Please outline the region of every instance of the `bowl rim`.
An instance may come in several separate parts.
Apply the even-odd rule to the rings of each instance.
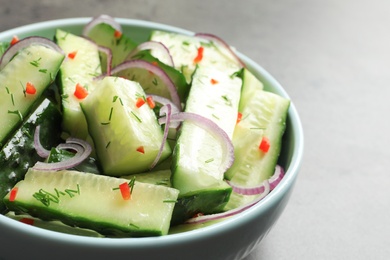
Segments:
[[[285,176],[276,188],[260,202],[244,212],[220,222],[199,229],[157,237],[127,238],[102,238],[81,236],[57,232],[24,224],[0,214],[0,226],[5,225],[17,232],[28,235],[38,237],[44,237],[51,240],[56,240],[61,243],[89,245],[107,247],[119,247],[126,246],[127,248],[144,247],[148,245],[157,246],[166,246],[174,243],[175,245],[189,242],[213,235],[222,233],[239,228],[248,221],[254,218],[284,196],[285,191],[291,188],[296,180],[303,157],[304,139],[302,126],[300,118],[293,102],[287,93],[278,81],[268,72],[264,68],[248,57],[238,51],[239,57],[251,68],[267,79],[277,93],[287,98],[291,101],[288,113],[288,117],[291,122],[293,131],[292,137],[295,141],[292,153],[291,161],[286,172]],[[84,25],[90,21],[93,17],[82,17],[78,18],[72,18],[58,19],[38,22],[13,28],[0,33],[0,40],[10,38],[17,35],[40,29],[54,29],[63,26],[80,26]],[[136,19],[118,18],[114,18],[123,26],[135,26],[141,28],[153,28],[193,35],[194,32],[174,26],[148,21]]]

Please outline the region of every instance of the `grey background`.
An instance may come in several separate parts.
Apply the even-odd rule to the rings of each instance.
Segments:
[[[192,31],[213,33],[223,38],[237,49],[257,62],[272,74],[286,89],[300,114],[305,132],[305,153],[301,171],[289,204],[271,232],[246,260],[263,259],[385,259],[390,255],[389,194],[387,190],[390,185],[388,151],[389,146],[390,76],[390,0],[241,0],[179,1],[135,0],[121,1],[63,0],[11,1],[0,0],[0,31],[27,24],[52,19],[93,16],[104,13],[117,17],[147,20],[181,27]]]

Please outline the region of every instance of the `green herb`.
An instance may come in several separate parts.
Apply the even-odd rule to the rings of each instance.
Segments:
[[[36,60],[35,60],[29,63],[32,65],[36,67],[39,67],[40,63],[39,65],[39,61],[42,59],[40,58]]]
[[[209,163],[214,161],[214,158],[211,158],[207,160],[206,159],[205,163]]]
[[[178,201],[176,200],[163,200],[163,203],[175,203]]]
[[[76,194],[80,195],[80,188],[78,183],[77,186],[77,190],[67,189],[65,191],[71,198],[75,196],[74,194]]]
[[[139,226],[136,225],[132,223],[129,224],[129,225],[137,229],[139,229]]]
[[[154,78],[152,82],[156,87],[158,84],[157,78]]]
[[[47,69],[39,69],[38,71],[42,73],[47,73]]]
[[[36,199],[42,203],[46,206],[49,207],[51,202],[56,203],[60,202],[59,201],[59,197],[58,197],[51,193],[42,189],[38,190],[40,191],[34,193],[33,196]]]
[[[60,199],[60,196],[64,196],[68,195],[72,199],[76,194],[80,195],[80,188],[79,184],[77,184],[77,188],[76,190],[70,189],[65,189],[65,191],[61,191],[56,188],[54,188],[55,194],[54,194],[43,189],[41,189],[33,194],[33,197],[48,207],[52,201],[54,203],[59,203]]]
[[[15,106],[14,97],[15,96],[11,93],[10,97],[11,95],[11,101],[13,105],[14,106]]]
[[[21,121],[23,121],[23,116],[19,110],[16,110],[12,111],[8,110],[9,115],[10,114],[13,114],[18,115]]]
[[[135,179],[137,178],[133,176],[129,182],[128,185],[130,189],[130,190],[131,195],[135,184]],[[114,187],[116,188],[112,188],[112,190],[119,190],[119,187]]]
[[[106,146],[105,148],[107,149],[111,143],[111,141],[109,141]]]
[[[136,115],[133,111],[131,111],[132,115],[141,123],[142,123],[142,121],[140,117]]]
[[[231,100],[226,96],[228,95],[225,95],[221,97],[225,100],[225,102],[226,104],[230,106],[232,105],[232,104]]]
[[[110,110],[109,119],[107,120],[111,121],[113,111],[113,107],[112,106]]]

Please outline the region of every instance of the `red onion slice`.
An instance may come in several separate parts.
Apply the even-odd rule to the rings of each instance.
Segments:
[[[55,43],[47,38],[42,37],[38,36],[31,36],[20,40],[14,44],[9,47],[2,56],[0,60],[0,70],[4,68],[9,62],[20,50],[29,46],[33,44],[41,45],[54,50],[62,54],[64,54],[63,50]]]
[[[198,216],[193,218],[188,219],[185,223],[189,224],[192,223],[201,223],[206,222],[212,220],[216,220],[236,215],[250,208],[256,204],[269,194],[270,190],[270,185],[268,181],[267,180],[262,183],[263,189],[264,191],[253,201],[245,205],[225,212],[214,214]]]
[[[196,37],[202,38],[216,43],[219,45],[223,46],[233,57],[241,67],[245,67],[246,66],[245,64],[232,49],[224,40],[217,36],[212,34],[206,33],[196,33],[195,36]]]
[[[273,190],[280,182],[284,176],[284,169],[280,165],[276,165],[274,175],[270,177],[269,181],[271,190]]]
[[[167,104],[160,109],[160,115],[165,115],[165,126],[163,135],[163,139],[159,150],[158,154],[153,162],[150,167],[150,169],[153,169],[156,165],[161,157],[162,153],[166,143],[168,135],[170,120],[172,112],[171,105],[169,104]]]
[[[264,192],[264,186],[263,184],[256,186],[250,187],[246,187],[235,184],[232,182],[227,180],[226,182],[231,186],[234,192],[243,195],[255,195],[260,194]],[[270,186],[270,190],[272,190],[277,186],[284,176],[284,171],[282,167],[278,165],[276,165],[274,173],[268,180]]]
[[[149,62],[142,60],[129,60],[120,64],[111,70],[111,74],[113,75],[118,73],[124,70],[135,68],[145,69],[146,70],[152,73],[156,76],[159,77],[166,86],[170,94],[171,100],[174,104],[175,106],[180,108],[181,106],[181,102],[176,88],[174,84],[165,71]]]
[[[152,50],[157,51],[162,54],[162,58],[161,62],[163,62],[172,67],[174,67],[174,63],[171,55],[168,48],[162,43],[160,42],[152,41],[148,41],[140,44],[133,50],[131,52],[127,57],[126,60],[130,60],[139,52],[145,50]]]
[[[45,149],[41,143],[40,140],[40,125],[37,125],[35,130],[34,137],[34,147],[38,155],[43,158],[48,158],[50,154],[50,150]]]
[[[55,163],[37,162],[32,168],[36,170],[47,171],[53,170],[57,171],[58,170],[62,170],[72,168],[78,165],[86,159],[88,158],[92,151],[91,145],[87,142],[83,140],[71,137],[67,139],[65,144],[60,144],[56,147],[59,149],[70,149],[76,151],[75,155],[71,158],[67,160]]]
[[[116,30],[120,32],[122,32],[122,30],[121,25],[117,22],[116,22],[114,18],[108,15],[103,14],[96,17],[92,18],[92,20],[84,26],[82,33],[82,34],[84,37],[88,37],[89,32],[97,25],[103,23],[107,24],[114,28]]]
[[[188,112],[180,112],[172,115],[171,114],[171,118],[170,122],[180,122],[188,120],[203,128],[211,134],[220,142],[222,149],[222,162],[220,166],[221,173],[225,171],[230,168],[234,161],[234,148],[231,140],[225,131],[221,128],[213,121],[207,118],[197,114]],[[163,122],[167,120],[162,116],[159,120],[159,124],[165,123]]]

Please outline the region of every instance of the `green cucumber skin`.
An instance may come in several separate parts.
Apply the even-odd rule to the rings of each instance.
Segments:
[[[0,198],[2,199],[17,182],[23,179],[29,167],[31,167],[38,161],[43,159],[38,156],[34,147],[34,135],[36,126],[41,125],[40,135],[42,145],[48,149],[51,147],[55,146],[61,142],[61,128],[59,127],[61,122],[61,115],[58,106],[46,99],[42,103],[36,110],[15,134],[7,144],[3,148],[0,153]],[[6,207],[0,199],[0,212],[3,213],[7,211]]]
[[[21,50],[0,72],[0,118],[2,118],[2,123],[0,126],[0,146],[4,145],[18,128],[20,127],[25,119],[41,101],[42,95],[54,80],[63,61],[64,55],[56,51],[43,46],[33,44]],[[32,83],[36,90],[36,94],[27,94],[25,90],[27,82]]]
[[[184,195],[180,195],[175,206],[172,216],[171,225],[172,226],[178,225],[184,223],[185,221],[199,213],[206,214],[212,214],[222,212],[229,200],[231,193],[231,189],[220,189],[216,188],[214,189],[207,189],[203,191],[197,191],[193,193],[189,193]]]
[[[133,185],[131,198],[124,201],[118,188],[121,183],[129,181],[125,179],[69,170],[57,171],[38,171],[30,169],[24,180],[16,184],[18,191],[14,201],[9,201],[9,194],[2,200],[11,211],[27,213],[34,217],[38,217],[44,220],[59,220],[68,225],[91,229],[109,237],[128,237],[159,236],[167,234],[175,202],[179,192],[171,188],[137,182]],[[36,199],[35,194],[42,191],[50,195],[49,201],[46,205],[40,200]],[[71,196],[67,190],[73,190]]]

